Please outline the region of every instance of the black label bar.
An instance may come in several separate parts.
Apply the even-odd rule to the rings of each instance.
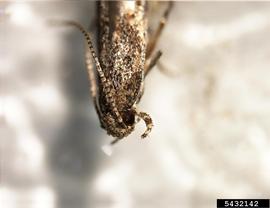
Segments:
[[[217,208],[270,208],[269,205],[269,199],[217,199]]]

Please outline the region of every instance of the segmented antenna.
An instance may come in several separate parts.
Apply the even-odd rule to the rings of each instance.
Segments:
[[[90,35],[84,28],[82,25],[74,21],[66,20],[53,20],[49,22],[51,25],[62,26],[71,26],[75,27],[80,30],[83,34],[85,38],[90,51],[94,60],[97,71],[100,78],[101,83],[104,87],[103,89],[108,103],[110,103],[113,112],[117,118],[118,122],[122,124],[125,128],[126,126],[123,122],[123,120],[117,108],[116,109],[116,104],[111,91],[113,85],[112,84],[110,81],[111,80],[107,80],[103,71],[102,70],[98,57],[96,55],[92,42]]]
[[[96,53],[94,49],[90,35],[84,28],[82,25],[74,21],[70,21],[66,20],[67,21],[62,21],[58,23],[65,25],[73,26],[79,29],[83,34],[86,40],[87,44],[89,48],[95,63],[96,68],[99,76],[102,83],[103,84],[106,86],[108,85],[108,81],[105,76],[101,68],[100,63],[97,56],[96,57]]]

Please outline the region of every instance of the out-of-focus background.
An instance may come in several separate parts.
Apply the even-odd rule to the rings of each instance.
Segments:
[[[30,1],[0,2],[0,132],[1,173],[0,190],[0,208],[161,208],[168,207],[203,208],[216,207],[216,198],[270,198],[270,40],[270,3],[240,2],[213,3],[197,2],[175,2],[174,7],[158,46],[163,52],[161,63],[173,76],[164,75],[156,67],[146,79],[145,92],[140,104],[139,108],[152,116],[154,123],[153,131],[147,139],[141,141],[140,136],[146,127],[142,122],[137,125],[134,133],[114,146],[111,154],[101,149],[112,140],[101,128],[89,94],[87,75],[84,62],[84,40],[79,32],[71,28],[49,28],[44,22],[51,18],[73,19],[86,26],[95,20],[95,2],[61,1],[63,2],[49,1],[36,2]]]

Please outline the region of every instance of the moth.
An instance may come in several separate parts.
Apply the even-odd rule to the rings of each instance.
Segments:
[[[154,52],[155,47],[165,24],[172,7],[172,3],[170,1],[155,31],[150,34],[148,24],[148,14],[149,2],[136,0],[137,1],[97,1],[97,52],[94,48],[90,33],[80,24],[74,21],[62,21],[63,24],[73,26],[79,29],[84,35],[86,42],[86,50],[85,55],[87,68],[90,84],[90,93],[102,128],[106,130],[107,134],[116,138],[110,143],[113,144],[127,136],[133,131],[138,120],[142,119],[146,125],[146,129],[140,138],[145,138],[151,131],[153,126],[153,122],[149,114],[139,110],[137,106],[144,92],[144,81],[149,72],[157,62],[161,55],[160,51]]]

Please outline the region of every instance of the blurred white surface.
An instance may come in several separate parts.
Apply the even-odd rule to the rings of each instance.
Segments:
[[[0,80],[0,113],[1,135],[0,141],[1,163],[0,206],[6,208],[79,208],[83,207],[108,208],[122,208],[178,207],[201,208],[215,207],[216,198],[270,198],[270,78],[269,64],[270,44],[268,40],[270,35],[270,3],[240,2],[213,3],[195,2],[176,2],[168,23],[161,38],[159,46],[163,51],[162,64],[178,76],[172,77],[165,76],[155,68],[146,79],[146,90],[139,107],[150,114],[154,121],[154,128],[149,138],[143,141],[139,139],[145,127],[141,122],[133,134],[118,144],[111,150],[106,147],[111,138],[101,129],[89,95],[87,78],[84,64],[83,39],[80,33],[75,30],[64,28],[59,29],[49,28],[44,24],[47,19],[54,18],[74,19],[87,26],[94,20],[95,2],[16,2],[0,3],[0,45]]]

